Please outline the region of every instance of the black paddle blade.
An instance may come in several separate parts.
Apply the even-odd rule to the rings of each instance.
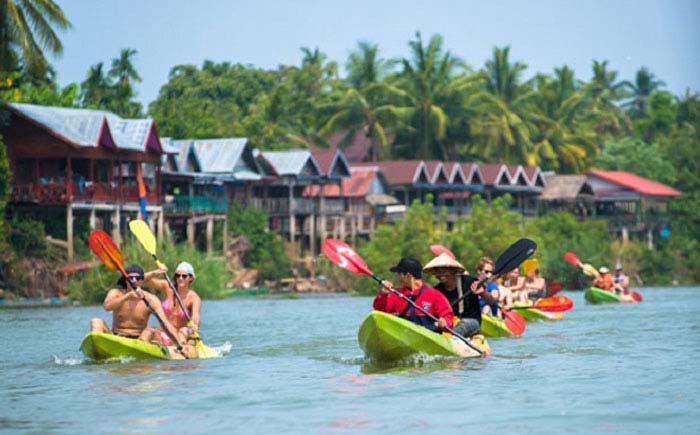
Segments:
[[[519,267],[520,264],[534,253],[537,247],[536,243],[529,239],[524,238],[518,240],[513,244],[497,259],[493,276],[499,275]]]

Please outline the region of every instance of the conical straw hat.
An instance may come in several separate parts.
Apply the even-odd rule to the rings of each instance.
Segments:
[[[424,272],[428,273],[432,273],[432,269],[439,268],[451,268],[456,269],[456,272],[461,273],[466,271],[465,267],[459,263],[456,259],[451,258],[448,254],[443,253],[429,261],[423,269]]]

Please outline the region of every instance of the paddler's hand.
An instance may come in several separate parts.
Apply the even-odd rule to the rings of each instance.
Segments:
[[[485,290],[483,286],[478,286],[478,281],[474,281],[471,285],[471,292],[474,294],[478,296],[482,296],[484,294]]]
[[[140,287],[136,287],[138,288],[134,289],[128,293],[130,299],[143,299],[145,296],[142,289]]]
[[[385,295],[389,294],[394,287],[392,282],[391,284],[391,282],[387,280],[383,280],[381,284],[382,284],[380,288],[379,293]]]
[[[435,321],[435,326],[436,326],[443,330],[447,328],[447,323],[445,319],[441,317],[441,319],[440,317],[436,323]]]
[[[161,263],[158,270],[158,274],[161,275],[167,273],[168,269],[166,265],[162,263]]]

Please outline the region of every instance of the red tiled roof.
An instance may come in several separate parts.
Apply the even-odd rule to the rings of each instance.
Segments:
[[[602,179],[611,183],[616,184],[644,195],[653,196],[671,196],[673,197],[683,195],[681,192],[667,185],[653,181],[635,174],[623,171],[587,170],[584,174]]]
[[[424,161],[428,174],[429,180],[432,182],[437,182],[438,180],[437,174],[441,167],[442,168],[443,174],[446,180],[441,183],[449,183],[449,176],[450,174],[446,172],[441,161],[433,160],[428,160]]]
[[[504,165],[500,164],[479,164],[479,169],[482,175],[484,184],[487,185],[493,185],[497,183],[497,178],[501,170]]]
[[[311,153],[316,160],[318,164],[321,171],[322,175],[328,175],[332,164],[335,158],[337,153],[337,149],[315,149],[311,149]]]
[[[382,171],[388,184],[396,185],[397,184],[413,184],[418,168],[421,166],[422,160],[403,160],[401,161],[384,161],[371,163],[373,165],[379,167]],[[354,167],[357,165],[350,165]]]
[[[371,186],[372,182],[377,175],[378,168],[362,168],[360,169],[353,169],[351,177],[342,179],[343,197],[363,197],[367,195]],[[340,190],[337,184],[323,185],[323,196],[328,197],[340,197]],[[320,185],[311,185],[305,187],[303,194],[306,197],[319,195],[320,189]]]

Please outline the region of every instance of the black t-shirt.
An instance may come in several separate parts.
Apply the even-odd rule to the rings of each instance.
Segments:
[[[478,320],[481,325],[481,309],[479,299],[479,297],[471,292],[471,284],[478,279],[467,275],[461,275],[460,278],[462,281],[462,292],[468,295],[463,298],[464,305],[462,314],[458,312],[459,308],[459,303],[453,304],[459,297],[459,293],[457,289],[451,290],[446,289],[444,284],[440,283],[436,286],[434,288],[441,292],[448,300],[451,305],[455,315],[460,318],[472,318]]]

